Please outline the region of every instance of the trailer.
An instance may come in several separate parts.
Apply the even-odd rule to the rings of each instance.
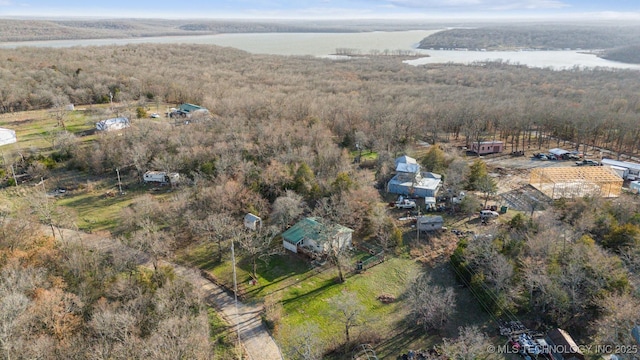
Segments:
[[[174,184],[178,182],[179,178],[179,173],[169,173],[162,171],[147,171],[143,177],[144,182],[147,183]]]
[[[613,169],[618,168],[622,168],[626,169],[625,176],[622,178],[625,180],[629,180],[631,181],[640,179],[640,164],[625,161],[621,161],[605,158],[601,160],[601,164],[604,165],[609,166]]]

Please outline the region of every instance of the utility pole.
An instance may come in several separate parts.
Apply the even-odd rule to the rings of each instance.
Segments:
[[[15,185],[17,188],[18,184],[17,179],[15,173],[13,164],[11,164],[11,169]]]
[[[122,196],[123,193],[121,184],[121,180],[119,172],[119,168],[116,168],[117,176],[118,181],[119,191]]]
[[[420,231],[419,227],[420,215],[420,207],[418,204],[417,208],[417,212],[416,225],[417,233],[416,242],[419,242],[419,237]]]

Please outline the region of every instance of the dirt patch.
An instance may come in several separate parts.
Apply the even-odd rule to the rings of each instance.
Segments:
[[[433,266],[442,263],[447,262],[457,247],[458,238],[454,233],[442,231],[431,233],[425,236],[425,239],[414,245],[410,250],[410,255],[418,261],[426,265]]]

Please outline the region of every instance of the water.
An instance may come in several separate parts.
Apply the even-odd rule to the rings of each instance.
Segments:
[[[611,68],[640,70],[640,65],[620,63],[599,58],[595,55],[572,51],[507,51],[501,52],[430,50],[415,49],[416,45],[425,37],[440,30],[415,30],[409,31],[352,33],[265,33],[174,36],[115,39],[65,40],[0,43],[0,48],[15,48],[24,46],[45,47],[97,46],[147,43],[174,44],[210,44],[235,48],[256,54],[291,55],[306,55],[320,57],[332,57],[338,48],[352,49],[364,55],[370,54],[374,50],[379,52],[400,50],[413,52],[417,54],[427,54],[431,56],[405,61],[407,64],[418,65],[440,63],[453,63],[470,64],[476,62],[490,60],[501,60],[533,67],[558,69],[606,67]]]

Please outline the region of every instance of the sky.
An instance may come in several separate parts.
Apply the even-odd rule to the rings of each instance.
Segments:
[[[583,20],[588,18],[601,19],[617,19],[640,20],[640,0],[439,0],[186,0],[180,1],[154,0],[0,0],[0,17],[73,17],[122,18],[184,18],[243,19],[412,19],[457,18],[497,19],[502,18],[550,18]]]

